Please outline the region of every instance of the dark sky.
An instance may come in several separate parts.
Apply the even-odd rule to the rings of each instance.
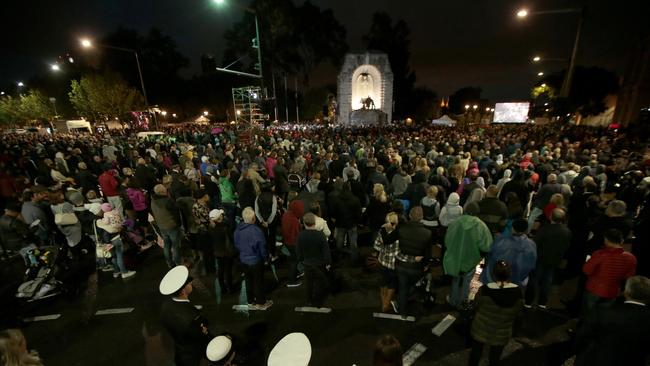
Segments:
[[[566,58],[570,54],[578,18],[573,14],[530,17],[524,21],[517,20],[513,15],[521,5],[533,10],[588,6],[578,57],[578,64],[605,67],[622,74],[627,61],[627,53],[641,34],[648,34],[649,25],[647,21],[650,8],[648,0],[517,1],[495,0],[312,0],[322,8],[332,8],[338,20],[346,27],[351,50],[363,50],[361,37],[369,28],[372,13],[379,10],[388,12],[395,19],[404,19],[412,30],[411,65],[417,74],[417,83],[434,89],[441,95],[448,95],[458,88],[470,85],[482,87],[486,98],[497,100],[526,98],[539,70],[549,73],[563,68],[562,63],[531,64],[530,59],[536,52],[549,57]],[[100,37],[120,26],[135,28],[143,32],[154,26],[173,37],[181,50],[191,61],[191,67],[182,74],[188,76],[200,72],[200,54],[213,53],[219,57],[223,44],[223,34],[243,13],[233,8],[226,11],[218,8],[209,0],[90,0],[32,1],[3,0],[0,24],[0,85],[4,86],[46,71],[50,61],[69,50],[75,51],[77,38],[83,35]],[[337,69],[321,68],[313,78],[316,83],[335,82]]]

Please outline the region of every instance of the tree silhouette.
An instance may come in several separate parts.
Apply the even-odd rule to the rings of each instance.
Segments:
[[[394,77],[394,87],[395,115],[400,118],[406,117],[408,113],[411,113],[414,107],[413,94],[416,77],[415,73],[411,70],[409,65],[410,59],[410,30],[405,21],[400,20],[393,24],[391,17],[387,13],[381,12],[377,12],[373,16],[369,33],[363,36],[363,40],[368,50],[376,50],[384,52],[388,55]]]

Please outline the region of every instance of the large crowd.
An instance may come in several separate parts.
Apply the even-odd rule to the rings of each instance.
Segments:
[[[528,309],[549,307],[552,285],[577,279],[573,297],[564,299],[563,311],[580,320],[576,328],[576,365],[609,365],[626,360],[626,365],[645,365],[648,351],[644,344],[650,328],[650,249],[650,147],[645,135],[564,125],[460,127],[412,127],[354,128],[297,125],[268,127],[242,141],[241,134],[227,128],[196,127],[168,128],[164,137],[142,139],[127,133],[109,135],[4,135],[0,143],[0,240],[3,256],[19,253],[38,279],[38,268],[46,265],[45,248],[56,248],[57,256],[69,262],[92,260],[91,270],[112,272],[115,279],[139,276],[129,256],[161,247],[169,270],[185,265],[200,275],[216,275],[222,294],[238,293],[245,278],[244,305],[248,311],[264,311],[273,305],[272,294],[265,292],[264,277],[279,266],[288,271],[287,287],[303,287],[307,306],[322,310],[337,279],[333,267],[341,263],[366,265],[381,274],[378,311],[406,317],[415,315],[413,297],[416,287],[424,287],[430,301],[445,304],[470,317],[472,346],[470,364],[478,366],[484,346],[489,346],[490,365],[496,365],[512,335],[515,319]],[[203,324],[184,334],[177,333],[179,318],[163,314],[161,320],[176,342],[176,362],[180,365],[196,365],[211,338]],[[191,277],[185,277],[167,293],[176,301],[187,300],[191,290]],[[396,340],[379,341],[376,360],[394,352]],[[41,287],[23,296],[43,297],[50,288]],[[470,285],[477,274],[482,285],[474,295]],[[442,266],[443,278],[437,278],[435,269]],[[386,359],[381,365],[399,365]],[[236,357],[227,352],[219,357]]]

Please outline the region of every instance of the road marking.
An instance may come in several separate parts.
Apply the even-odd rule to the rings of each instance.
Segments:
[[[233,310],[240,311],[265,311],[268,309],[256,308],[249,308],[249,306],[247,305],[233,305],[232,308]]]
[[[401,315],[382,313],[375,313],[377,312],[373,313],[373,317],[380,318],[391,319],[396,320],[413,322],[415,321],[415,317],[411,316],[402,317]]]
[[[135,308],[117,308],[113,309],[109,309],[99,310],[94,314],[97,315],[106,315],[117,314],[128,313],[132,312]]]
[[[410,366],[414,364],[415,364],[416,360],[427,350],[427,347],[420,343],[415,343],[403,356],[403,365],[406,366]]]
[[[432,333],[437,336],[441,336],[454,322],[456,319],[455,317],[449,314],[448,314],[433,328],[432,329]]]
[[[49,315],[37,316],[28,318],[24,318],[23,321],[28,322],[35,322],[40,321],[53,320],[57,319],[61,317],[61,314],[51,314],[53,315]]]
[[[322,313],[331,313],[332,309],[330,308],[321,307],[321,308],[306,306],[308,307],[295,307],[294,311],[299,312],[303,312]]]

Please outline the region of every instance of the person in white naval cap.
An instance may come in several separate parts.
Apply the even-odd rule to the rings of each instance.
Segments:
[[[305,334],[301,333],[290,333],[280,340],[271,351],[268,358],[268,366],[308,366],[311,358],[312,348],[309,340]]]
[[[209,361],[211,366],[239,366],[236,360],[236,352],[234,347],[232,338],[229,336],[221,335],[212,339],[208,344],[206,350],[206,356]]]
[[[161,310],[161,323],[170,334],[174,341],[175,362],[176,366],[198,366],[204,357],[206,347],[211,338],[208,329],[208,322],[196,308],[190,303],[189,296],[192,291],[192,278],[189,274],[189,270],[184,266],[176,266],[168,271],[160,283],[159,288],[161,294],[171,297],[163,303]]]

